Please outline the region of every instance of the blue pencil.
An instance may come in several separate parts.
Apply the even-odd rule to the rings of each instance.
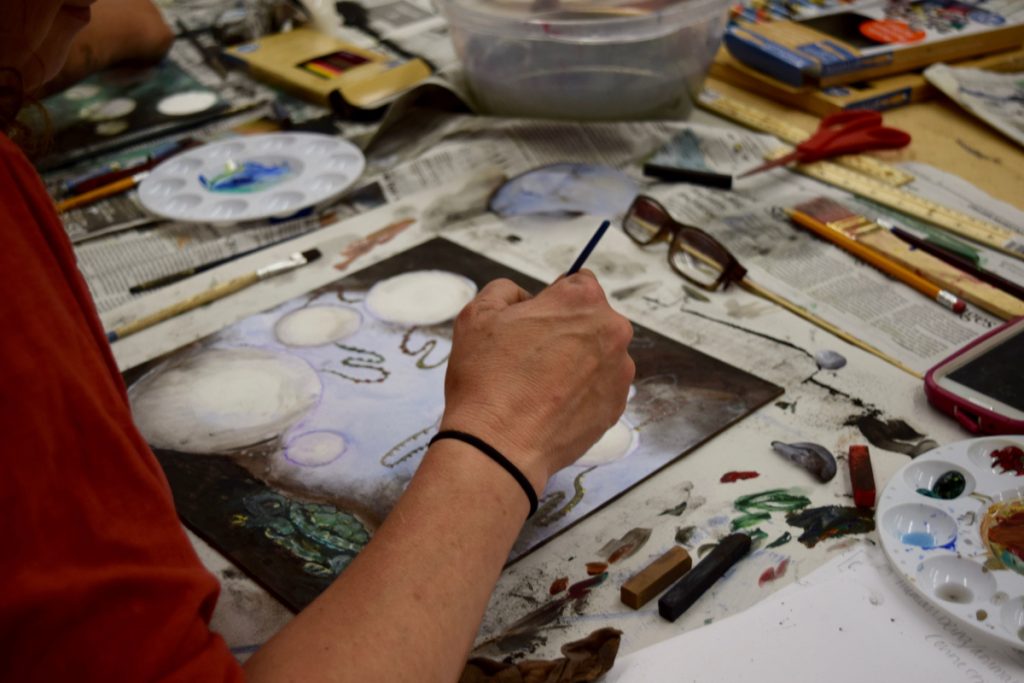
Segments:
[[[578,272],[583,266],[585,262],[600,240],[603,236],[610,224],[610,220],[604,220],[584,248],[566,274],[572,275]]]

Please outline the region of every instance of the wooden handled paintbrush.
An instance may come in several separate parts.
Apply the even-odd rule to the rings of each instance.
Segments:
[[[272,263],[257,270],[216,285],[205,291],[160,310],[109,331],[107,337],[110,343],[186,312],[230,295],[268,278],[294,270],[320,258],[321,254],[317,248],[305,251],[293,253],[285,260]]]

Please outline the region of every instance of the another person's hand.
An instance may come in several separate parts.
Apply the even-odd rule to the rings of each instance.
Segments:
[[[626,351],[633,335],[629,320],[612,310],[593,273],[586,271],[562,279],[533,297],[508,279],[490,282],[457,318],[446,380],[446,405],[441,427],[470,433],[493,445],[522,471],[540,494],[552,474],[575,461],[617,421],[624,410],[636,367]]]

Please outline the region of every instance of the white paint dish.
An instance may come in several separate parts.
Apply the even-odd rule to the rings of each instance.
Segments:
[[[438,270],[421,270],[401,274],[378,282],[369,290],[365,302],[367,309],[377,318],[385,322],[406,326],[426,326],[440,324],[455,318],[465,305],[471,301],[477,292],[476,283],[460,274]]]
[[[356,146],[342,138],[312,133],[287,132],[238,137],[205,145],[183,153],[157,166],[139,186],[139,199],[147,211],[167,220],[220,224],[285,217],[335,198],[351,186],[362,175],[366,159]]]
[[[1024,511],[1024,476],[995,466],[991,453],[1010,446],[1024,449],[1024,436],[974,438],[937,448],[913,460],[892,476],[880,498],[876,518],[883,549],[898,573],[919,593],[950,618],[972,631],[1024,651],[1024,572],[1019,565],[1016,570],[996,560],[987,526],[992,520],[992,511],[1019,505]],[[919,491],[931,491],[942,475],[951,470],[963,476],[964,488],[957,496],[947,499],[931,497]]]

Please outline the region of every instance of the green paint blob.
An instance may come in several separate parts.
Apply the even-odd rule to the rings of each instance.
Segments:
[[[785,532],[775,540],[771,543],[767,545],[767,548],[774,548],[779,547],[786,544],[792,539],[792,535],[788,532]]]
[[[764,539],[768,537],[768,534],[761,529],[757,528],[747,534],[751,539],[751,541],[755,543]]]
[[[739,498],[733,503],[735,508],[749,515],[758,512],[786,511],[790,512],[804,508],[810,505],[810,499],[805,496],[791,493],[785,489],[773,489],[758,493],[746,495]]]
[[[756,526],[765,521],[770,520],[770,513],[764,512],[756,512],[738,517],[732,520],[731,525],[731,530],[735,531]]]

